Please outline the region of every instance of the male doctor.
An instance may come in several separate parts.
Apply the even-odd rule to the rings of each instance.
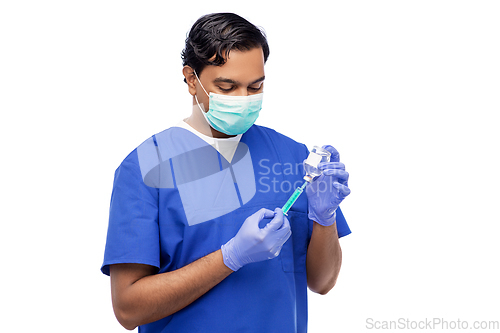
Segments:
[[[292,185],[303,183],[302,163],[309,154],[305,146],[268,128],[254,125],[261,109],[265,77],[264,66],[269,55],[269,48],[265,35],[251,23],[236,14],[220,13],[203,16],[194,24],[187,38],[183,54],[183,72],[189,93],[193,96],[193,110],[190,117],[148,139],[130,153],[116,171],[111,201],[108,233],[102,272],[110,276],[113,307],[118,321],[129,331],[139,326],[139,332],[307,332],[307,288],[324,295],[335,286],[341,265],[339,238],[351,232],[338,205],[350,192],[347,184],[348,176],[336,150],[330,146],[324,147],[332,153],[330,162],[319,164],[323,174],[314,179],[286,216],[280,209],[293,191]]]

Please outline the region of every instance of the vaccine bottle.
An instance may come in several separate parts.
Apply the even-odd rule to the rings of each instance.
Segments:
[[[306,175],[305,174],[304,178],[309,184],[315,178],[321,175],[322,171],[318,169],[318,165],[323,162],[329,162],[331,156],[330,152],[323,148],[316,146],[314,146],[310,153],[308,157],[304,162],[304,167]]]

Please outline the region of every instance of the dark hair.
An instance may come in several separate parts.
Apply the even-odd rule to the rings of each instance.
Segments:
[[[187,65],[194,69],[198,75],[208,65],[222,66],[231,50],[240,50],[238,51],[250,50],[254,48],[261,47],[264,55],[264,62],[266,62],[270,52],[265,33],[244,18],[232,13],[216,13],[203,16],[196,21],[192,27],[185,42],[185,48],[181,54],[183,62],[183,66]]]

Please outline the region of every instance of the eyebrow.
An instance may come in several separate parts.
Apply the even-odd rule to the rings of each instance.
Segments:
[[[222,77],[218,77],[212,82],[217,83],[218,83],[222,82],[231,84],[240,85],[241,85],[241,83],[237,81],[227,78]],[[250,85],[260,82],[265,80],[265,76],[262,76],[262,77],[250,83]]]

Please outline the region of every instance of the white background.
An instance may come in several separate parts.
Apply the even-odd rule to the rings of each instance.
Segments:
[[[182,80],[180,55],[188,30],[197,18],[209,12],[234,11],[265,29],[272,53],[266,66],[265,103],[258,124],[269,126],[309,146],[331,144],[338,149],[350,175],[351,194],[341,206],[354,234],[342,239],[344,263],[337,285],[327,296],[310,295],[309,332],[358,332],[367,330],[367,321],[440,318],[449,321],[500,320],[499,258],[499,175],[500,47],[500,2],[494,1],[332,1],[282,2],[260,1],[213,4],[208,1],[99,1],[3,1],[0,6],[0,71],[2,228],[0,233],[2,332],[22,332],[44,330],[55,332],[124,332],[112,313],[109,279],[100,273],[114,170],[128,153],[148,137],[190,115],[191,99]]]

